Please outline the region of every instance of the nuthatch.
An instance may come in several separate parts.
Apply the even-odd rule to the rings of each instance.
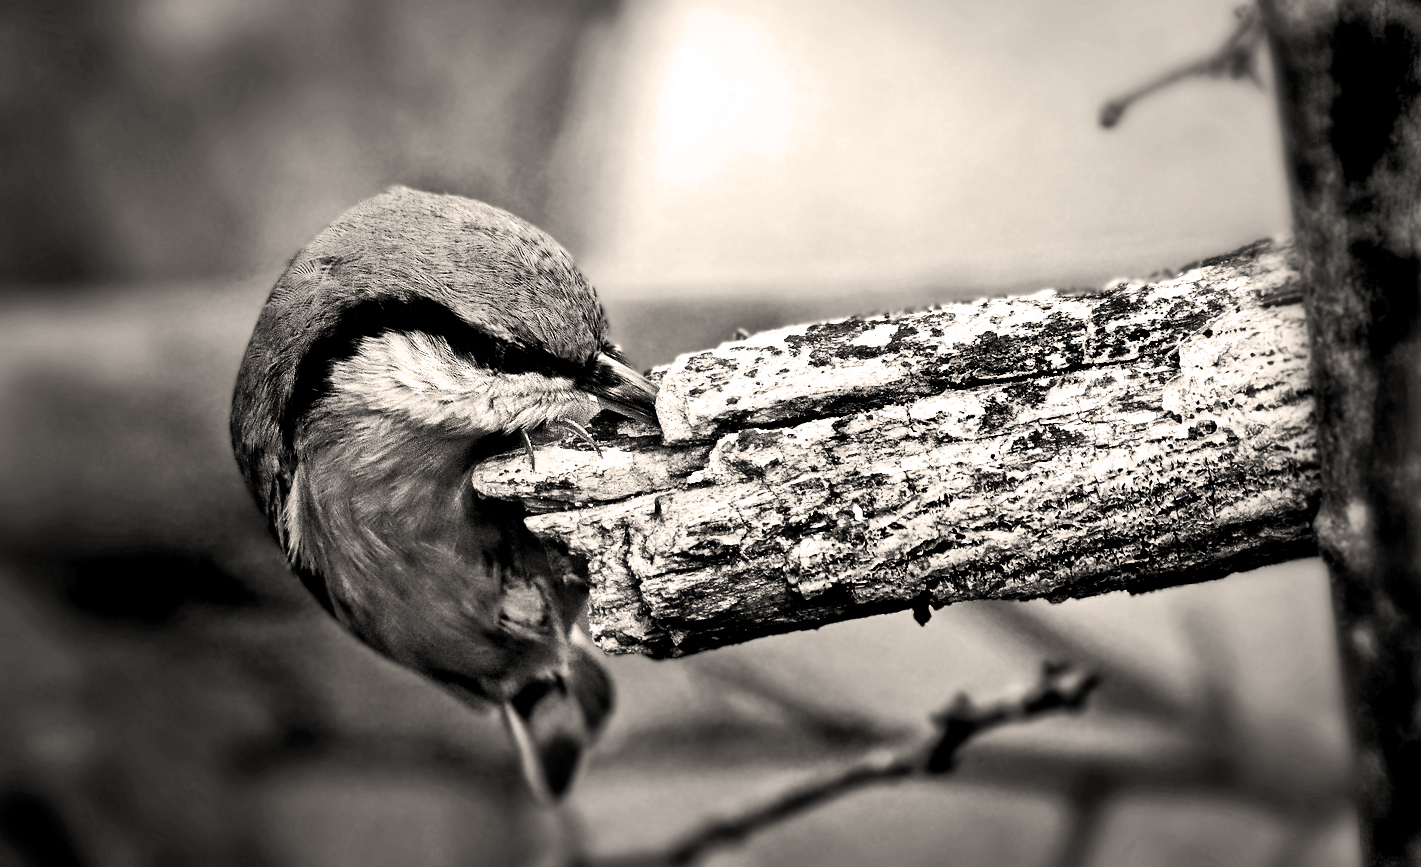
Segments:
[[[535,791],[561,795],[611,707],[611,683],[574,626],[586,603],[586,581],[565,553],[543,545],[523,526],[521,506],[482,499],[471,489],[470,471],[479,460],[528,442],[526,434],[563,423],[578,429],[603,409],[654,424],[654,389],[606,338],[606,318],[593,289],[554,239],[513,215],[477,201],[397,187],[352,207],[296,256],[276,284],[258,320],[238,376],[230,422],[240,469],[301,581],[340,622],[377,651],[433,679],[474,707],[501,707]]]

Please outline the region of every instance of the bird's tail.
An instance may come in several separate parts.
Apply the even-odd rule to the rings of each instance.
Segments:
[[[568,662],[565,668],[532,681],[502,706],[504,719],[518,748],[524,774],[534,792],[545,802],[554,802],[566,792],[575,776],[584,754],[597,738],[614,705],[611,680],[597,658],[597,653],[574,627]]]

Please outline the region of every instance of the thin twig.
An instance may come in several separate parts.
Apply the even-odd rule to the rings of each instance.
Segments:
[[[1106,103],[1100,112],[1100,124],[1109,129],[1118,123],[1130,105],[1147,95],[1186,78],[1198,76],[1220,77],[1227,76],[1236,80],[1246,77],[1261,85],[1256,69],[1257,54],[1262,43],[1264,33],[1256,6],[1251,4],[1235,10],[1239,21],[1235,30],[1221,48],[1213,54],[1165,73],[1133,90]]]
[[[1055,710],[1079,710],[1101,679],[1097,674],[1083,672],[1068,665],[1047,663],[1037,684],[1024,695],[977,708],[965,694],[959,694],[948,707],[934,716],[935,730],[930,738],[897,750],[880,749],[854,762],[790,789],[768,802],[750,807],[739,814],[712,819],[663,850],[627,856],[591,859],[585,863],[590,867],[646,867],[690,864],[718,847],[745,840],[753,834],[824,803],[864,787],[914,777],[942,776],[953,769],[959,749],[977,734],[1008,723],[1030,719]]]

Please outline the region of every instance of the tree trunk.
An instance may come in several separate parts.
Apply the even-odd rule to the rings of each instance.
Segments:
[[[1421,7],[1411,2],[1318,1],[1261,3],[1277,70],[1281,115],[1292,183],[1295,231],[1311,345],[1322,492],[1316,530],[1319,547],[1331,571],[1340,641],[1358,752],[1359,815],[1368,863],[1421,865],[1421,573],[1421,222],[1421,67]]]

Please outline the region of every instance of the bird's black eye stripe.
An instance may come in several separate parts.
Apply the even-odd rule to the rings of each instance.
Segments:
[[[389,332],[424,333],[444,338],[455,352],[482,367],[509,373],[535,372],[577,380],[584,379],[595,365],[595,357],[578,363],[496,336],[468,323],[443,304],[427,297],[366,299],[342,310],[333,325],[313,341],[298,366],[293,389],[281,415],[280,424],[287,446],[291,446],[297,425],[317,402],[330,391],[330,376],[335,365],[354,356],[365,338]]]
[[[595,363],[582,369],[578,384],[583,390],[598,394],[607,394],[616,391],[623,383],[617,373],[608,366]],[[602,347],[601,353],[616,361],[625,365],[629,363],[619,348],[609,344]]]

